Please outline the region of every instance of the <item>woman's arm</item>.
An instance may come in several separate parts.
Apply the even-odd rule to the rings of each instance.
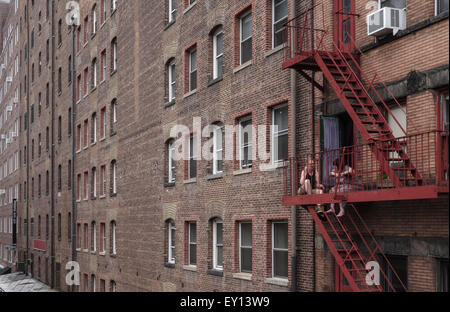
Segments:
[[[302,171],[300,181],[300,185],[304,185],[306,177],[305,171],[306,173],[306,168]]]

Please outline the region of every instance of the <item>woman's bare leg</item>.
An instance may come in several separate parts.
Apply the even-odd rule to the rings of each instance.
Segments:
[[[310,180],[305,180],[305,189],[308,195],[311,195],[312,193],[312,186]]]

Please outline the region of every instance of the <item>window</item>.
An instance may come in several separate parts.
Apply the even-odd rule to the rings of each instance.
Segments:
[[[106,120],[106,108],[102,108],[100,112],[100,135],[101,139],[104,139],[106,136],[106,127],[107,123]]]
[[[273,126],[272,139],[272,149],[273,153],[272,158],[274,162],[280,162],[288,158],[288,105],[280,105],[282,106],[275,107],[272,112],[273,116],[272,117]]]
[[[58,241],[61,241],[61,225],[62,227],[61,220],[61,213],[59,213],[58,216]]]
[[[445,131],[449,132],[449,94],[448,90],[447,90],[440,95],[439,104],[440,102],[440,116],[441,120],[440,121],[441,124],[440,128]]]
[[[252,223],[248,222],[240,222],[239,225],[239,251],[240,253],[239,257],[240,261],[240,272],[247,273],[252,273]]]
[[[115,38],[112,40],[111,47],[111,51],[112,55],[111,56],[111,72],[114,73],[117,69],[117,38]]]
[[[176,13],[175,4],[175,0],[168,0],[168,22],[170,23],[174,21],[175,19],[175,11]]]
[[[86,200],[88,199],[88,172],[86,172],[84,173],[83,188],[83,199]]]
[[[392,266],[392,269],[382,257],[383,262],[381,263],[382,269],[385,273],[387,278],[392,286],[394,287],[396,292],[403,292],[404,290],[402,286],[402,282],[407,288],[408,273],[407,260],[407,256],[393,256],[387,255],[387,257]],[[381,278],[381,284],[386,292],[391,292],[393,291],[383,274],[379,277]],[[400,279],[400,281],[396,276],[397,274]]]
[[[106,167],[104,164],[102,167],[101,165],[100,176],[100,184],[101,182],[100,195],[102,197],[104,197],[106,193]]]
[[[213,223],[213,268],[215,269],[222,270],[223,268],[223,224],[222,220],[218,219],[216,219]]]
[[[114,13],[114,12],[117,8],[117,0],[111,0],[111,14]]]
[[[175,225],[173,221],[169,221],[168,224],[168,262],[172,264],[176,263],[175,262],[175,233],[176,229]]]
[[[91,225],[91,252],[96,252],[97,250],[97,238],[96,227],[96,223],[94,220]]]
[[[84,224],[83,239],[83,250],[87,251],[88,249],[88,224],[86,223]]]
[[[111,126],[110,124],[111,132],[111,136],[115,135],[117,132],[117,100],[115,99],[113,99],[111,103],[111,113],[110,118]]]
[[[175,159],[174,160],[175,154],[175,149],[174,142],[172,139],[168,144],[168,183],[175,183],[176,178],[176,174]]]
[[[107,15],[106,0],[101,0],[100,3],[100,24],[103,24],[106,20]]]
[[[214,132],[213,137],[214,135],[213,142],[213,174],[218,174],[223,172],[223,128],[219,127],[220,126],[215,125]]]
[[[68,136],[70,137],[72,134],[72,112],[70,107],[68,110]]]
[[[81,194],[82,190],[81,185],[81,174],[78,174],[77,177],[77,191],[78,189],[77,196],[77,200],[80,201],[82,197]]]
[[[100,236],[101,234],[100,241],[100,250],[99,248],[100,253],[105,253],[106,251],[106,225],[105,223],[101,223],[100,226]]]
[[[88,147],[88,120],[87,118],[84,122],[83,135],[83,147],[86,148]]]
[[[81,149],[82,144],[81,139],[81,125],[77,125],[77,142],[76,140],[77,145],[76,147],[77,151],[80,151]]]
[[[272,225],[272,271],[273,277],[278,278],[288,278],[288,222],[273,222]]]
[[[101,279],[100,280],[100,292],[105,292],[105,286],[106,288],[105,284],[105,280]]]
[[[196,141],[196,137],[195,135],[191,135],[189,139],[189,151],[188,170],[188,178],[191,179],[196,178],[197,174],[197,166]]]
[[[96,113],[93,113],[91,119],[91,144],[95,144],[97,141],[97,117]]]
[[[189,237],[188,246],[188,264],[194,266],[196,266],[197,262],[197,239],[196,226],[196,222],[188,222],[188,239]]]
[[[111,221],[111,232],[110,239],[111,243],[110,248],[111,255],[115,255],[117,254],[116,245],[116,223],[115,221]]]
[[[93,273],[91,276],[91,290],[92,292],[96,292],[97,291],[96,278],[96,277]]]
[[[173,102],[175,100],[176,94],[175,95],[176,89],[176,80],[175,61],[173,60],[169,63],[168,68],[168,100],[169,102]]]
[[[193,91],[196,90],[197,86],[197,52],[195,48],[189,51],[189,91]]]
[[[449,10],[449,0],[436,0],[436,15],[439,15],[445,12],[448,12]]]
[[[82,96],[81,85],[81,75],[78,75],[77,80],[77,102],[81,100]]]
[[[68,160],[68,190],[71,190],[72,184],[72,169],[71,160]]]
[[[239,151],[240,169],[246,169],[252,167],[252,121],[251,116],[242,118],[239,122]]]
[[[379,2],[380,8],[387,7],[402,9],[406,8],[406,0],[379,0]]]
[[[62,167],[60,164],[58,167],[58,192],[61,192],[62,190]]]
[[[87,67],[84,71],[84,95],[87,96],[89,91],[89,70]]]
[[[106,54],[106,50],[103,50],[101,53],[101,60],[100,58],[101,66],[101,72],[100,81],[102,82],[106,79],[107,69],[107,63]]]
[[[214,36],[213,39],[213,79],[217,79],[222,77],[223,75],[223,34],[222,30],[218,30]]]
[[[449,290],[448,286],[449,268],[449,260],[447,259],[440,259],[436,261],[438,266],[437,271],[437,291],[440,292],[448,292]]]
[[[92,199],[95,199],[97,196],[97,170],[94,166],[94,168],[92,168],[91,187],[91,195]]]
[[[244,64],[252,59],[252,13],[248,13],[240,18],[240,64]]]
[[[272,48],[277,47],[282,44],[287,40],[284,36],[285,25],[288,19],[288,0],[273,0],[272,15],[272,29],[273,43]]]
[[[95,35],[97,31],[97,8],[95,4],[94,5],[92,9],[92,35]]]
[[[111,163],[111,195],[116,195],[117,193],[117,164],[116,160],[113,160]]]
[[[82,238],[81,235],[81,225],[79,222],[77,225],[77,249],[81,249]]]
[[[71,242],[72,240],[72,221],[71,214],[69,211],[68,215],[67,224],[67,234],[68,242]]]
[[[110,284],[110,292],[117,292],[117,288],[116,283],[115,281],[111,281]]]
[[[83,43],[87,43],[88,39],[89,25],[89,18],[87,15],[84,20],[84,34]]]
[[[92,75],[91,80],[92,78],[91,86],[92,84],[92,89],[95,89],[97,86],[97,77],[98,65],[97,58],[94,58],[92,62],[91,71],[92,69]]]

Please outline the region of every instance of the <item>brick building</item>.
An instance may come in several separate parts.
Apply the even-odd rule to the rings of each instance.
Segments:
[[[259,0],[253,1],[156,1],[150,7],[147,1],[81,0],[75,26],[66,24],[74,7],[64,1],[19,0],[10,4],[2,35],[8,34],[8,23],[17,26],[19,48],[13,50],[19,57],[17,84],[19,101],[1,130],[2,134],[19,120],[17,136],[0,156],[1,167],[18,150],[18,171],[0,180],[0,189],[12,189],[18,205],[18,237],[17,270],[27,272],[53,287],[65,291],[342,291],[358,289],[356,260],[342,260],[344,251],[367,260],[362,251],[367,237],[376,238],[386,257],[379,252],[384,290],[402,290],[402,284],[412,291],[446,290],[448,269],[448,97],[448,1],[371,1],[322,1]],[[330,192],[329,173],[336,158],[353,167],[362,187],[343,194]],[[320,195],[296,195],[307,154],[313,156],[328,194]],[[386,11],[390,8],[398,9],[399,27],[367,30],[366,16],[374,10]],[[325,223],[311,207],[332,203],[347,202],[345,218],[337,220],[331,213]],[[65,284],[66,263],[75,259],[80,265],[81,285],[73,289]],[[333,237],[325,229],[332,223],[341,226],[347,241],[339,252]],[[0,218],[11,218],[11,204],[1,197]],[[396,148],[381,152],[372,145],[367,133],[385,135],[374,139],[385,148]],[[376,104],[383,112],[374,123],[366,110]],[[336,71],[347,74],[341,83],[347,93],[336,92]],[[0,244],[10,244],[11,234],[0,231]],[[370,120],[359,121],[355,106],[359,105]],[[176,160],[182,135],[185,159]],[[173,132],[174,125],[186,125],[185,133]],[[9,84],[7,100],[1,101],[2,114],[11,97]],[[364,130],[368,124],[386,128]],[[195,157],[201,153],[212,155],[209,159]]]

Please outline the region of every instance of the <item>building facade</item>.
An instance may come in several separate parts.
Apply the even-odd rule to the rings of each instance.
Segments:
[[[359,287],[357,274],[365,273],[354,262],[369,259],[362,251],[368,235],[372,241],[368,244],[381,264],[383,290],[435,291],[448,290],[448,148],[448,1],[297,1],[283,0],[239,1],[154,1],[84,0],[79,2],[16,0],[3,7],[2,55],[1,96],[0,189],[6,190],[0,201],[0,221],[8,226],[8,231],[0,231],[3,265],[28,273],[61,291],[351,291]],[[309,160],[314,161],[326,194],[299,194],[300,177]],[[346,164],[359,180],[341,195],[329,179],[335,159],[340,173]],[[329,210],[331,202],[347,210],[345,218],[338,220],[330,213],[324,222],[312,208],[322,204]],[[80,285],[73,287],[65,282],[72,259],[80,265]],[[391,26],[365,19],[368,15],[387,11],[397,17]],[[17,252],[12,246],[12,203],[17,203]],[[347,242],[338,249],[332,240],[342,240],[338,232],[328,234],[326,225],[339,224]],[[342,260],[345,253],[358,255],[358,260]]]

